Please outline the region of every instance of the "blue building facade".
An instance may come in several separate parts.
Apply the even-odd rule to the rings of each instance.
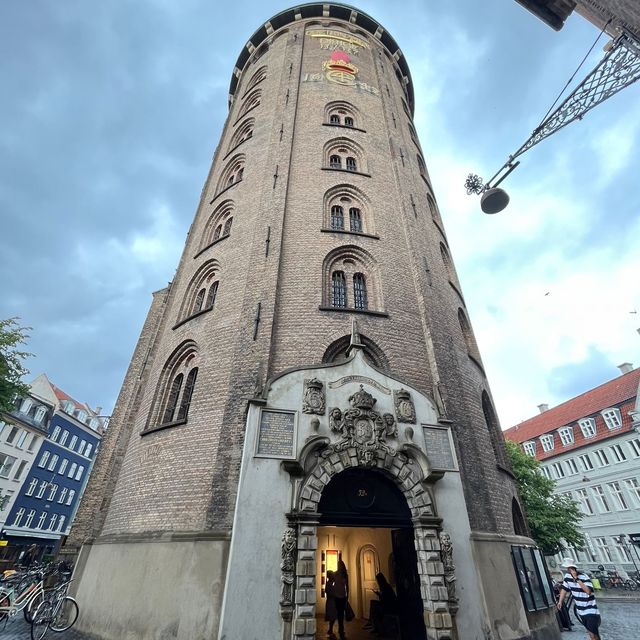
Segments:
[[[102,434],[70,413],[57,409],[49,422],[47,439],[42,443],[39,453],[22,485],[4,525],[4,533],[15,560],[26,562],[56,553],[63,536],[67,535],[92,468]]]

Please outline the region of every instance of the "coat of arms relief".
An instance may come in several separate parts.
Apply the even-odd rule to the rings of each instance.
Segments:
[[[381,450],[394,457],[397,451],[386,443],[387,437],[397,437],[397,426],[395,418],[392,414],[388,413],[381,414],[373,409],[377,400],[360,385],[360,389],[348,398],[351,407],[343,411],[337,407],[331,408],[329,416],[330,431],[341,435],[341,439],[330,447],[334,451],[342,451],[351,447],[356,449],[360,464],[367,466],[375,466],[377,452]]]

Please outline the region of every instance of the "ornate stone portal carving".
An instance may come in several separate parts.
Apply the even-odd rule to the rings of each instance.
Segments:
[[[280,607],[280,613],[284,620],[291,620],[294,601],[293,594],[293,587],[295,572],[296,550],[296,531],[292,528],[288,528],[283,532],[281,547],[281,584]]]
[[[322,382],[315,378],[304,380],[304,391],[302,407],[303,413],[311,414],[324,415],[325,411],[325,403],[324,386]]]
[[[453,563],[453,545],[449,534],[445,531],[441,531],[439,535],[441,549],[441,553],[444,570],[444,576],[450,605],[450,609],[453,613],[457,607],[456,587],[455,566]]]
[[[334,451],[341,451],[347,448],[352,447],[356,449],[360,464],[367,466],[375,466],[377,452],[381,450],[392,456],[396,455],[396,450],[386,444],[386,437],[397,437],[397,426],[394,416],[388,413],[381,414],[373,410],[376,400],[373,396],[364,390],[360,384],[360,390],[349,397],[350,409],[343,411],[336,407],[332,408],[329,416],[330,428],[332,432],[341,434],[342,438],[329,448]]]
[[[394,391],[394,400],[396,415],[399,422],[416,424],[416,414],[415,407],[410,394],[408,390],[402,389],[398,391]]]

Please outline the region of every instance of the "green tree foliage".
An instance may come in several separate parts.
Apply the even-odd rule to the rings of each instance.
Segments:
[[[33,354],[21,350],[20,346],[26,344],[28,337],[27,331],[31,328],[19,326],[18,318],[0,319],[0,411],[10,411],[15,408],[15,397],[26,395],[29,391],[29,386],[22,382],[22,378],[30,372],[23,366],[23,360]]]
[[[539,461],[523,452],[518,444],[506,439],[506,445],[532,536],[544,553],[550,555],[561,552],[564,548],[564,543],[579,549],[583,548],[585,540],[579,530],[582,514],[576,502],[568,496],[554,495],[555,482],[547,478],[541,473]]]

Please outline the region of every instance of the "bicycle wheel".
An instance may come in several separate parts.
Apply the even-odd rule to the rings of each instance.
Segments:
[[[54,612],[54,617],[49,626],[55,632],[62,632],[67,630],[75,624],[79,614],[79,608],[76,601],[71,596],[65,596],[56,608]]]
[[[24,609],[23,608],[23,613],[25,621],[30,624],[32,621],[33,613],[42,602],[43,600],[43,593],[38,593],[31,602],[30,601]]]
[[[31,640],[41,640],[44,638],[49,627],[53,616],[53,604],[47,600],[45,600],[33,611],[31,623]]]
[[[626,588],[632,591],[636,591],[638,589],[638,585],[635,580],[628,580],[625,584]]]

